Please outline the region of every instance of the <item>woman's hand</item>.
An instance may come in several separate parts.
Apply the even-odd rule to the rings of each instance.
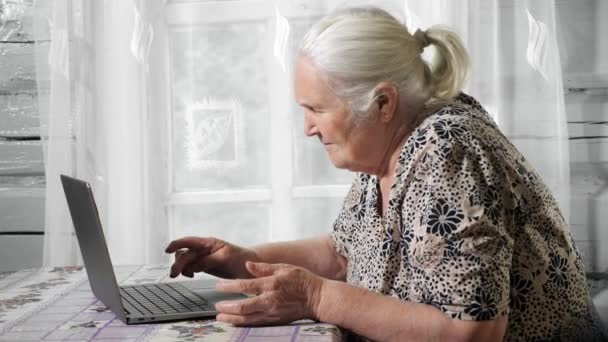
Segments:
[[[243,300],[218,302],[215,307],[218,311],[217,320],[239,326],[283,324],[302,319],[317,319],[317,309],[320,299],[320,294],[324,279],[303,268],[285,264],[275,264],[246,262],[247,270],[257,279],[231,280],[220,281],[216,286],[217,290],[224,292],[241,293],[255,296]]]
[[[245,261],[258,261],[258,257],[254,251],[246,248],[240,247],[218,239],[213,238],[185,237],[180,239],[172,241],[165,250],[166,253],[175,253],[175,261],[171,267],[170,276],[173,278],[181,274],[188,277],[193,277],[194,273],[201,272],[205,272],[221,278],[251,278],[252,275],[248,272],[245,266]]]

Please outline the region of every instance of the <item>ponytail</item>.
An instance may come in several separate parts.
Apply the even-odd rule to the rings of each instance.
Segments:
[[[469,56],[461,40],[457,34],[442,26],[437,25],[431,27],[425,32],[425,36],[429,43],[436,48],[434,59],[430,66],[430,77],[429,84],[431,97],[440,100],[448,101],[454,97],[460,92],[468,74],[469,64]]]

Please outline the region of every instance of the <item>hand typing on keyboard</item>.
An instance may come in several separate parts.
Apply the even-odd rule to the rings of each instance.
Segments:
[[[165,250],[166,253],[175,253],[175,261],[171,268],[170,275],[173,279],[181,274],[187,277],[193,277],[194,273],[201,272],[205,272],[218,277],[231,279],[238,278],[251,278],[252,276],[245,266],[245,261],[258,261],[259,259],[253,250],[237,246],[222,240],[214,238],[190,237],[185,237],[180,239],[172,241]]]

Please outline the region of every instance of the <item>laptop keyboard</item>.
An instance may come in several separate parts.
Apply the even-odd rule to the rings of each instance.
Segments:
[[[187,312],[210,311],[214,311],[215,307],[203,299],[195,295],[183,286],[177,283],[160,283],[158,284],[151,284],[121,287],[120,291],[122,299],[144,314],[167,314]]]

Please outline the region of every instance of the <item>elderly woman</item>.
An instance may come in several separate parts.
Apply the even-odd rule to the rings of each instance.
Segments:
[[[335,324],[369,340],[388,341],[602,340],[605,336],[591,302],[581,260],[557,203],[533,168],[507,139],[478,102],[460,91],[468,69],[468,55],[456,34],[438,27],[412,34],[392,16],[377,8],[352,8],[336,12],[317,23],[303,39],[295,72],[295,92],[298,103],[304,108],[306,135],[318,137],[335,167],[357,172],[331,234],[312,239],[243,248],[214,238],[187,237],[171,242],[166,251],[177,255],[170,276],[192,276],[194,272],[205,272],[227,279],[218,283],[218,290],[255,295],[243,300],[217,303],[218,320],[238,325],[280,324],[306,318]],[[434,45],[437,59],[431,67],[420,57],[424,47]]]

